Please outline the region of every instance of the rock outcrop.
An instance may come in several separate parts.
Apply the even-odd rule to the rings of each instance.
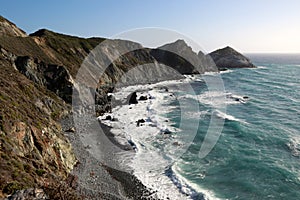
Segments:
[[[254,68],[255,66],[256,65],[252,64],[250,60],[246,57],[232,48],[230,47],[225,47],[225,48],[217,50],[208,54],[214,61],[219,69],[230,68]]]
[[[25,32],[19,28],[13,23],[6,19],[1,16],[0,17],[0,36],[8,36],[21,37],[25,37],[27,36]]]
[[[70,103],[72,102],[72,95],[73,79],[68,71],[65,67],[53,64],[47,64],[37,59],[32,58],[28,56],[17,56],[15,60],[15,65],[17,69],[29,79],[38,84],[47,88],[52,91],[64,100],[65,102]]]

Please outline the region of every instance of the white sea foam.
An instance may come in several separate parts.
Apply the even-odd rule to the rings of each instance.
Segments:
[[[293,136],[289,139],[291,140],[287,143],[287,145],[291,152],[293,156],[298,157],[300,157],[300,137],[298,136]]]
[[[220,72],[206,72],[202,75],[216,75],[220,74]]]
[[[255,68],[248,68],[251,69],[264,69],[268,67],[265,66],[258,66]]]
[[[225,93],[217,91],[208,91],[198,95],[192,95],[188,94],[181,97],[179,98],[189,98],[194,99],[204,104],[209,105],[216,108],[221,107],[223,107],[227,105],[234,104],[246,103],[247,102],[249,98],[244,96],[232,94],[233,93]]]
[[[166,168],[171,165],[175,158],[171,156],[178,150],[178,146],[185,145],[177,134],[161,134],[167,131],[180,133],[180,129],[174,127],[170,121],[164,116],[177,107],[166,106],[176,99],[171,90],[166,90],[163,86],[170,84],[175,84],[179,82],[187,82],[190,80],[178,80],[176,81],[168,81],[161,83],[148,85],[132,86],[121,88],[112,94],[116,100],[126,102],[127,97],[133,92],[137,90],[137,100],[141,96],[148,96],[147,100],[141,101],[137,104],[127,105],[129,104],[120,105],[113,108],[112,113],[108,113],[99,118],[103,123],[112,127],[111,131],[119,142],[126,145],[129,141],[133,142],[136,147],[136,153],[129,165],[134,171],[134,173],[141,182],[148,187],[157,191],[153,196],[163,199],[169,198],[176,200],[190,199],[198,193],[203,193],[206,199],[216,199],[212,193],[194,184],[190,183],[185,179],[174,169],[174,176],[170,177],[164,175]],[[201,102],[213,105],[224,102],[224,94],[212,93],[208,92],[197,96],[191,95],[187,95],[182,98],[195,98]],[[207,111],[189,112],[181,113],[187,118],[200,118],[204,115],[207,115]],[[104,120],[108,114],[117,120],[114,121],[108,120]],[[224,117],[230,120],[238,120],[231,116],[225,116]],[[146,121],[137,125],[138,119],[143,119]],[[164,149],[158,148],[154,143],[163,146]],[[200,77],[192,77],[192,80],[198,80]],[[230,103],[238,103],[229,99]],[[169,156],[165,151],[169,151]]]
[[[228,69],[227,70],[215,72],[206,72],[202,75],[205,75],[212,76],[221,74],[230,73],[234,71],[235,70]]]
[[[215,111],[216,115],[217,116],[226,120],[232,121],[243,122],[241,123],[246,123],[245,120],[239,119],[233,116],[222,112],[218,110]]]
[[[193,197],[198,194],[200,193],[204,195],[203,196],[204,200],[219,200],[212,191],[205,189],[201,187],[197,184],[195,184],[189,181],[181,175],[180,170],[181,172],[180,168],[178,168],[176,164],[173,167],[172,165],[172,169],[176,175],[177,176],[173,178],[176,179],[178,187],[182,188],[183,191],[190,196]]]
[[[113,108],[112,113],[108,113],[99,118],[103,123],[112,127],[111,131],[120,143],[125,144],[129,141],[133,142],[136,146],[136,153],[129,165],[134,171],[134,173],[141,182],[148,187],[158,191],[152,196],[164,199],[168,198],[177,200],[188,199],[192,199],[193,195],[195,196],[195,192],[192,188],[188,186],[182,178],[178,178],[178,183],[174,185],[174,179],[163,174],[168,166],[173,162],[177,154],[178,146],[183,149],[182,138],[177,134],[162,134],[162,132],[170,131],[176,133],[180,132],[180,129],[174,127],[172,123],[164,116],[177,107],[169,106],[170,102],[176,100],[171,90],[166,90],[163,86],[186,82],[198,80],[200,77],[189,77],[188,79],[173,81],[169,81],[148,85],[132,86],[121,88],[112,94],[116,100],[125,102],[127,98],[133,91],[137,91],[137,100],[141,96],[147,96],[148,100],[141,101],[137,104],[128,105],[126,104]],[[209,111],[182,112],[185,118],[200,118]],[[116,121],[104,120],[108,114],[117,120]],[[200,189],[196,192],[203,193],[208,193],[204,196],[210,197],[209,192]],[[137,120],[143,119],[146,121],[137,126]],[[153,145],[153,143],[161,144],[164,150]],[[164,151],[168,151],[169,155],[166,155]],[[177,187],[180,183],[181,190]]]
[[[118,141],[124,144],[130,140],[136,145],[137,151],[132,161],[129,165],[134,169],[134,174],[140,179],[143,184],[152,189],[158,191],[153,196],[165,199],[168,197],[171,199],[190,199],[180,192],[170,179],[170,178],[162,174],[165,170],[166,167],[170,165],[171,160],[164,157],[162,149],[153,146],[153,143],[165,142],[169,139],[170,144],[179,144],[179,141],[174,137],[163,134],[161,133],[166,131],[177,132],[180,130],[172,126],[172,124],[163,115],[171,111],[175,107],[163,106],[176,98],[172,95],[172,93],[158,86],[177,83],[169,81],[164,83],[139,86],[131,86],[121,89],[112,95],[118,100],[125,100],[130,93],[137,90],[137,100],[141,96],[147,96],[148,100],[141,101],[137,104],[117,106],[118,107],[113,108],[112,113],[108,113],[100,118],[103,123],[112,127],[111,131],[115,136]],[[104,120],[108,114],[117,120],[114,121]],[[146,121],[137,125],[137,120],[143,119]],[[174,149],[178,148],[176,145],[172,145]],[[164,140],[160,141],[160,136]]]
[[[224,71],[220,71],[220,74],[230,73],[234,71],[235,70],[228,70],[230,69]]]

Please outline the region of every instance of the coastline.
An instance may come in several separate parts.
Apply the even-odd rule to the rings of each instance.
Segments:
[[[140,180],[130,172],[123,171],[108,165],[110,165],[118,165],[122,164],[119,160],[115,159],[108,161],[108,164],[103,163],[89,153],[86,146],[83,145],[80,139],[80,134],[77,130],[74,132],[65,132],[66,137],[68,138],[72,145],[73,149],[78,161],[71,174],[76,177],[76,189],[79,195],[85,199],[105,199],[109,200],[118,199],[150,199],[154,200],[159,199],[152,196],[155,192],[143,185]],[[123,150],[130,151],[133,149],[129,146],[123,145],[114,139],[109,127],[103,124],[97,120],[103,132],[109,139],[113,143]],[[63,119],[61,123],[64,131],[74,127],[73,117],[70,115]],[[116,154],[119,152],[112,152],[110,147],[103,146],[101,153],[107,158],[112,157],[112,154]]]
[[[129,166],[134,170],[133,174],[145,185],[157,191],[156,197],[164,199],[205,199],[205,194],[197,192],[190,187],[176,176],[176,174],[170,174],[170,165],[169,160],[165,160],[162,156],[159,148],[155,148],[150,143],[165,138],[168,142],[171,148],[175,150],[181,144],[171,135],[167,133],[181,131],[173,126],[173,122],[164,115],[171,111],[175,106],[164,107],[172,101],[177,101],[174,93],[175,89],[190,82],[198,78],[195,76],[185,76],[185,78],[177,80],[165,81],[151,84],[131,86],[121,88],[113,94],[114,99],[119,103],[119,106],[114,106],[111,113],[106,113],[98,119],[111,128],[111,132],[116,138],[117,142],[123,143],[127,141],[133,145],[136,151],[135,156]],[[126,100],[135,90],[136,92],[138,103],[129,105]]]
[[[136,158],[141,156],[147,156],[147,152],[140,153],[144,146],[139,140],[135,140],[136,132],[145,131],[152,137],[156,130],[160,130],[160,134],[167,130],[173,132],[180,131],[172,128],[171,123],[167,118],[159,116],[156,112],[151,113],[152,109],[162,112],[168,112],[162,104],[163,98],[168,98],[167,102],[174,99],[173,88],[170,92],[168,87],[173,87],[178,84],[185,84],[197,79],[197,76],[185,76],[183,79],[158,82],[157,83],[123,87],[119,88],[121,91],[114,93],[114,99],[118,105],[113,105],[113,110],[122,108],[129,121],[120,120],[122,124],[119,128],[119,133],[116,129],[115,124],[119,122],[120,113],[105,113],[101,117],[89,119],[85,118],[77,120],[76,130],[74,133],[66,132],[66,136],[70,141],[73,147],[75,154],[79,161],[72,173],[74,176],[78,177],[77,190],[86,199],[96,199],[100,197],[103,199],[205,199],[210,195],[195,190],[183,180],[174,173],[170,174],[170,169],[165,171],[161,171],[162,174],[153,174],[153,170],[149,169],[145,164],[149,165],[148,161],[144,160],[144,162]],[[128,94],[133,93],[129,91],[137,91],[139,97],[147,95],[149,99],[143,100],[136,105],[128,105]],[[75,127],[73,116],[69,116],[62,121],[63,130],[69,130]],[[139,126],[139,131],[132,129],[136,124],[135,120],[144,119],[146,119],[146,126]],[[158,186],[155,179],[162,179],[165,185]],[[95,132],[88,136],[87,142],[83,142],[85,135],[89,132]],[[126,152],[130,152],[130,158],[126,157]],[[88,124],[93,124],[92,127],[87,128]],[[151,116],[144,113],[150,111]],[[93,141],[98,146],[96,147],[92,144]],[[140,113],[136,115],[131,112]],[[124,154],[126,158],[121,159]],[[162,161],[161,166],[165,166]],[[109,115],[110,119],[106,119]],[[100,153],[101,157],[97,157]],[[156,157],[152,159],[160,159]],[[128,164],[132,161],[132,165]],[[151,118],[154,117],[154,122]]]

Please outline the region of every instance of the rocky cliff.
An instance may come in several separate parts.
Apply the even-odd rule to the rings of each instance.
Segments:
[[[44,186],[48,184],[56,184],[67,177],[68,173],[76,162],[76,159],[69,143],[63,135],[60,125],[57,121],[58,119],[69,112],[69,106],[67,105],[53,93],[29,80],[22,74],[12,67],[12,63],[0,53],[0,67],[1,69],[0,78],[0,167],[1,171],[0,176],[0,195],[4,193],[8,194],[13,192],[18,189],[31,187]]]
[[[232,48],[230,47],[225,47],[225,48],[217,50],[208,54],[214,61],[219,69],[226,68],[254,68],[255,66],[256,65],[252,64],[250,60],[246,57]]]
[[[1,17],[0,31],[0,99],[0,198],[17,190],[32,187],[56,187],[67,178],[75,163],[77,163],[70,144],[63,134],[59,119],[70,112],[70,105],[67,104],[68,100],[68,89],[73,86],[70,85],[71,77],[66,67],[61,66],[44,52],[39,44],[35,42],[34,38],[27,36],[12,23],[2,18]]]
[[[109,45],[98,45],[105,40],[101,38],[81,38],[57,33],[44,29],[28,35],[14,24],[0,16],[0,149],[0,198],[17,190],[33,187],[42,187],[47,189],[52,185],[58,185],[66,179],[76,162],[75,156],[69,142],[65,137],[59,120],[71,112],[72,94],[74,83],[82,80],[90,90],[95,90],[96,109],[97,115],[109,111],[110,107],[107,93],[112,91],[116,84],[125,85],[155,82],[163,80],[181,78],[183,74],[201,73],[215,70],[213,61],[201,52],[197,54],[182,40],[154,49],[143,48],[140,44],[123,40],[107,40]],[[225,51],[228,53],[211,53],[218,66],[221,66],[218,55],[225,55],[225,61],[235,59],[243,58],[233,51]],[[90,66],[80,72],[80,76],[76,75],[85,65]],[[95,59],[89,60],[88,55],[93,55]]]
[[[204,54],[201,50],[197,55],[190,46],[188,46],[184,40],[177,40],[177,41],[162,46],[156,49],[152,49],[150,53],[155,59],[164,64],[173,68],[182,74],[195,74],[202,73],[210,71],[218,71],[212,59]]]

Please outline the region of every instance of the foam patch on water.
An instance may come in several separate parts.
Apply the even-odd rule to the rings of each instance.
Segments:
[[[248,68],[251,69],[266,69],[268,67],[264,66],[258,66],[255,68]]]
[[[239,119],[233,116],[222,112],[218,110],[216,110],[215,114],[217,115],[215,116],[222,118],[226,120],[233,121],[241,122],[243,123],[247,123],[245,120]]]
[[[292,137],[288,143],[287,142],[287,146],[291,152],[291,154],[295,157],[300,157],[300,138],[298,137]]]
[[[186,199],[216,199],[212,192],[199,187],[198,185],[190,183],[180,175],[176,168],[170,168],[173,172],[171,176],[167,175],[166,171],[176,158],[178,149],[184,149],[184,145],[187,145],[180,134],[181,130],[173,126],[172,122],[164,116],[178,108],[178,106],[170,106],[171,102],[179,100],[182,98],[191,98],[205,104],[221,106],[226,98],[226,94],[208,92],[198,95],[187,95],[176,97],[171,89],[168,89],[164,86],[181,83],[187,83],[191,81],[202,80],[197,76],[190,76],[183,80],[171,81],[167,81],[162,83],[147,85],[131,86],[118,89],[115,93],[110,94],[118,101],[125,103],[125,104],[114,107],[112,113],[108,113],[98,118],[102,121],[102,123],[112,127],[111,131],[119,142],[123,144],[130,144],[134,146],[136,150],[134,157],[129,163],[129,165],[134,171],[134,175],[146,186],[154,191],[153,197],[164,199],[177,199],[181,200]],[[191,110],[187,110],[181,114],[184,118],[191,119],[198,119],[207,114],[208,110],[197,111]],[[136,90],[138,100],[141,96],[146,97],[146,100],[141,100],[136,104],[126,105],[127,97]],[[219,117],[223,117],[228,120],[237,121],[243,121],[226,114],[218,113]],[[231,96],[227,98],[228,104],[241,103],[232,100],[232,98],[243,98],[240,96],[230,94]],[[105,120],[108,115],[115,120]],[[139,119],[143,121],[138,123]]]
[[[176,164],[174,165],[173,165],[171,169],[174,173],[173,173],[171,178],[173,181],[182,192],[188,194],[192,199],[215,200],[219,200],[212,191],[202,188],[197,184],[195,184],[189,181],[182,176],[181,175],[180,170],[181,172],[180,168],[178,168]]]
[[[234,70],[230,69],[228,69],[224,71],[220,71],[220,74],[224,74],[234,72]]]
[[[236,104],[243,104],[248,102],[249,98],[250,97],[238,95],[230,93],[229,92],[225,93],[213,91],[207,91],[199,95],[192,95],[188,94],[181,97],[179,98],[188,98],[196,100],[203,104],[209,105],[216,108],[221,107],[223,107],[227,105]]]

